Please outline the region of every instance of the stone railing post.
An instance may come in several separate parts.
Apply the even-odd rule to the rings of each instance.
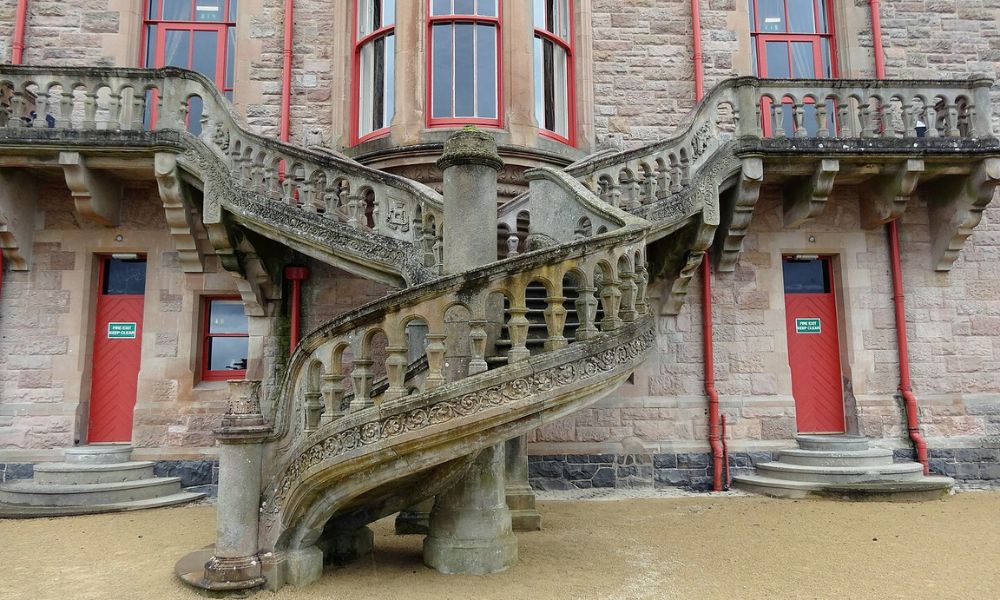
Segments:
[[[205,565],[204,577],[207,589],[246,589],[264,584],[258,555],[258,523],[260,500],[262,447],[264,439],[272,431],[261,413],[259,395],[260,381],[234,380],[229,382],[230,389],[228,407],[220,428],[215,430],[216,439],[220,442],[220,462],[217,517],[217,537],[213,556]]]
[[[748,78],[738,81],[736,88],[736,109],[738,113],[737,130],[738,136],[762,137],[761,124],[764,117],[759,111],[760,95],[755,79]]]
[[[971,136],[980,138],[993,136],[991,92],[993,80],[986,76],[975,76],[969,81],[973,91],[971,100],[974,104],[971,122],[972,129]]]

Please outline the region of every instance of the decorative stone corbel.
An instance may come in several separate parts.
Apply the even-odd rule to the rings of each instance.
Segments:
[[[926,170],[923,159],[908,159],[898,167],[896,171],[883,174],[861,186],[861,222],[864,229],[872,229],[901,217],[905,211],[909,199],[918,184],[920,176]]]
[[[742,247],[743,240],[749,227],[763,181],[763,168],[762,159],[758,157],[742,159],[741,174],[735,192],[735,199],[729,225],[726,231],[721,250],[719,254],[718,270],[722,272],[732,272],[735,268],[736,262]]]
[[[123,192],[121,182],[109,175],[92,171],[86,164],[84,157],[79,152],[59,152],[59,163],[63,169],[66,182],[74,199],[77,213],[102,225],[114,227],[119,225]]]
[[[204,268],[194,235],[190,208],[192,204],[186,187],[181,179],[176,157],[174,153],[156,153],[154,159],[154,170],[165,215],[183,271],[187,273],[202,273]]]
[[[35,213],[38,197],[38,189],[30,177],[20,170],[8,169],[0,169],[0,247],[3,251],[3,259],[10,264],[12,270],[24,271],[30,269],[35,227]]]
[[[686,301],[690,282],[696,272],[706,258],[707,251],[714,239],[717,225],[702,223],[697,229],[691,242],[683,264],[678,274],[671,282],[668,295],[661,305],[661,315],[677,315]]]
[[[1000,158],[987,158],[977,165],[969,175],[958,178],[952,178],[932,186],[927,191],[930,209],[930,225],[932,241],[932,257],[937,271],[949,271],[954,263],[966,240],[981,220],[983,211],[992,199],[996,188],[1000,183]]]
[[[811,177],[789,185],[784,191],[783,205],[784,209],[784,227],[789,228],[794,228],[820,215],[824,209],[834,185],[835,179],[840,169],[839,161],[835,159],[823,159],[818,164],[815,172]]]

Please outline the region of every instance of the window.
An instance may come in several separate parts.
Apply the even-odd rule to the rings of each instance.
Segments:
[[[572,0],[534,0],[533,10],[534,32],[534,68],[535,116],[542,132],[571,144],[574,119],[572,33]]]
[[[355,0],[355,67],[355,119],[352,138],[357,142],[385,132],[391,122],[394,112],[395,40],[394,34],[395,16],[395,0]]]
[[[249,340],[248,333],[248,321],[242,301],[237,298],[205,298],[204,303],[203,343],[202,358],[202,380],[222,380],[243,378],[246,373]]]
[[[428,62],[429,72],[428,99],[431,109],[429,125],[481,124],[500,127],[501,120],[499,105],[499,78],[500,0],[428,0],[430,10]]]
[[[750,0],[750,27],[753,39],[754,74],[763,78],[799,78],[810,79],[835,77],[832,15],[827,0]]]
[[[236,0],[146,0],[144,62],[147,68],[173,66],[197,71],[212,80],[228,99],[232,100],[234,77]],[[188,129],[196,135],[200,133],[200,121],[202,110],[202,100],[196,97],[191,100]]]

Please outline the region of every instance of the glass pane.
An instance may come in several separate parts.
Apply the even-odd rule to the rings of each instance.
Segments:
[[[125,260],[112,258],[106,260],[102,293],[106,295],[143,295],[145,287],[146,265],[145,259]]]
[[[497,118],[497,110],[496,28],[491,25],[476,25],[477,67],[476,71],[477,81],[477,116],[484,118]]]
[[[546,12],[546,5],[549,0],[533,0],[533,26],[537,29],[546,29],[546,18],[545,20]]]
[[[814,11],[814,0],[788,0],[788,9],[789,27],[791,32],[800,33],[816,33],[816,21]]]
[[[248,320],[245,314],[243,303],[238,300],[211,300],[209,310],[209,334],[248,334]]]
[[[568,125],[569,112],[568,107],[568,59],[566,51],[561,46],[554,46],[554,129],[557,134],[567,137],[569,132]]]
[[[373,78],[374,66],[374,47],[373,43],[367,43],[360,49],[359,64],[360,68],[359,79],[359,134],[363,136],[372,131],[372,114],[374,94]]]
[[[543,41],[539,38],[535,36],[534,41],[533,70],[534,92],[534,114],[538,127],[545,128],[544,80],[543,77]]]
[[[436,118],[451,117],[452,110],[452,25],[446,24],[444,25],[435,25],[432,29],[432,43],[433,47],[432,58],[432,116]]]
[[[195,21],[223,21],[225,16],[223,0],[195,0]]]
[[[385,53],[384,57],[385,67],[385,81],[384,85],[385,89],[383,125],[385,127],[390,125],[394,114],[394,80],[395,76],[394,61],[395,52],[394,45],[394,35],[388,35],[385,39]]]
[[[815,47],[812,42],[792,42],[792,77],[799,78],[812,79],[816,78],[816,68],[814,51]]]
[[[475,14],[475,0],[454,0],[454,14],[463,14],[461,15]]]
[[[822,77],[829,79],[833,78],[832,61],[830,50],[830,40],[826,38],[822,38],[820,42],[822,54]]]
[[[755,11],[754,0],[747,0],[749,8],[749,27],[751,32],[756,32],[758,31]]]
[[[454,26],[455,32],[455,81],[454,85],[455,103],[454,117],[472,117],[476,115],[475,96],[476,90],[475,67],[476,52],[475,41],[475,25],[467,23],[458,23]]]
[[[384,125],[383,120],[384,116],[385,70],[384,58],[385,54],[385,39],[380,37],[372,41],[373,64],[372,75],[372,115],[371,130],[381,129]]]
[[[146,61],[145,66],[148,68],[153,68],[157,67],[156,62],[156,47],[157,25],[151,25],[147,27],[146,50]]]
[[[218,31],[202,31],[194,30],[193,48],[191,65],[191,69],[204,75],[214,82],[217,82],[217,75]]]
[[[783,42],[766,42],[765,46],[766,58],[766,72],[762,74],[764,77],[773,78],[790,78],[787,43]]]
[[[163,64],[160,66],[174,66],[184,68],[189,68],[190,64],[189,46],[190,40],[190,31],[182,30],[167,30],[165,33],[165,41],[163,51]]]
[[[224,87],[231,90],[234,86],[234,72],[235,50],[235,27],[229,27],[227,31],[226,63],[225,82]]]
[[[759,8],[760,12],[759,19],[759,31],[764,32],[786,32],[786,26],[784,20],[784,0],[759,0]]]
[[[451,0],[433,0],[432,4],[432,8],[431,15],[444,15],[451,14]]]
[[[784,288],[785,294],[813,293],[830,293],[829,284],[829,261],[821,259],[803,260],[786,259],[783,262]]]
[[[543,67],[544,89],[544,100],[545,104],[544,115],[544,128],[550,130],[554,130],[555,126],[555,96],[554,81],[555,77],[554,70],[553,42],[546,40],[543,43]]]
[[[229,3],[227,20],[231,22],[235,22],[238,12],[238,0],[230,0]]]
[[[395,22],[395,11],[396,5],[395,0],[383,0],[382,11],[382,27],[393,25]]]
[[[147,19],[152,20],[157,20],[159,16],[158,13],[160,4],[158,0],[148,0],[147,7]]]
[[[211,371],[241,371],[246,369],[248,350],[248,337],[217,337],[210,339],[208,365]]]
[[[357,7],[357,26],[359,39],[370,33],[375,29],[372,27],[373,15],[373,4],[379,0],[358,0]]]
[[[191,13],[192,5],[191,0],[162,0],[162,20],[176,20],[189,21],[192,17]]]
[[[828,29],[827,8],[825,0],[816,0],[816,4],[819,18],[819,33],[830,33]]]
[[[493,17],[497,16],[496,4],[496,0],[477,0],[477,15]]]
[[[556,34],[562,38],[568,40],[570,36],[570,17],[568,0],[554,0],[557,14],[556,17]]]

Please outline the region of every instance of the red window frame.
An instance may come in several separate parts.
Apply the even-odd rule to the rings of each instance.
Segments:
[[[427,17],[426,40],[426,122],[428,127],[451,127],[472,124],[498,128],[502,127],[503,119],[503,102],[504,94],[502,72],[503,74],[503,0],[497,0],[497,16],[493,17],[469,14],[432,15],[432,0],[426,0],[425,5]],[[433,28],[435,24],[454,23],[493,24],[496,29],[496,101],[497,115],[495,119],[472,117],[433,117]],[[452,103],[452,114],[454,114],[454,103]]]
[[[232,99],[235,65],[230,70],[227,59],[232,55],[235,60],[235,38],[232,48],[229,48],[229,36],[236,26],[236,14],[229,14],[236,0],[223,0],[223,19],[218,21],[180,20],[163,19],[163,0],[144,0],[143,19],[140,48],[140,63],[150,69],[164,63],[165,30],[210,31],[218,32],[215,75],[210,78],[227,98]],[[196,8],[198,0],[191,0],[191,17],[197,14]],[[155,26],[155,35],[152,46],[150,44],[150,33]],[[189,57],[193,48],[194,34],[189,41]],[[152,48],[153,55],[149,56]]]
[[[387,37],[395,34],[396,22],[395,14],[391,24],[383,26],[359,39],[359,23],[360,13],[359,3],[366,0],[354,0],[353,23],[353,40],[354,38],[352,73],[352,98],[350,136],[352,145],[378,137],[384,136],[389,133],[391,123],[387,123],[380,129],[361,135],[360,129],[361,59],[361,54],[363,47],[381,37]]]
[[[201,335],[202,339],[201,350],[201,381],[223,381],[233,379],[243,379],[246,375],[246,369],[238,370],[213,370],[209,369],[210,345],[212,339],[218,337],[242,337],[249,338],[249,331],[245,333],[220,333],[214,334],[210,333],[211,304],[215,301],[233,301],[242,303],[242,299],[237,296],[206,296],[202,298],[201,308],[202,312]]]
[[[783,0],[785,32],[769,32],[761,30],[759,0],[749,0],[751,10],[750,19],[751,39],[753,46],[755,75],[761,78],[768,78],[766,46],[767,42],[782,42],[788,45],[789,72],[794,79],[793,69],[792,42],[810,42],[813,47],[813,58],[815,78],[826,79],[823,61],[822,40],[826,39],[829,48],[830,78],[837,78],[837,52],[835,40],[835,25],[832,0],[813,0],[814,30],[820,33],[797,33],[788,31],[790,21],[789,0]],[[821,14],[826,16],[826,31],[822,32]]]
[[[576,117],[575,58],[574,47],[575,37],[574,0],[567,0],[568,21],[569,27],[568,40],[562,38],[549,30],[534,27],[534,36],[548,40],[563,48],[567,55],[567,133],[566,137],[544,127],[542,115],[535,115],[538,122],[540,135],[551,138],[569,145],[575,145],[576,139]]]

